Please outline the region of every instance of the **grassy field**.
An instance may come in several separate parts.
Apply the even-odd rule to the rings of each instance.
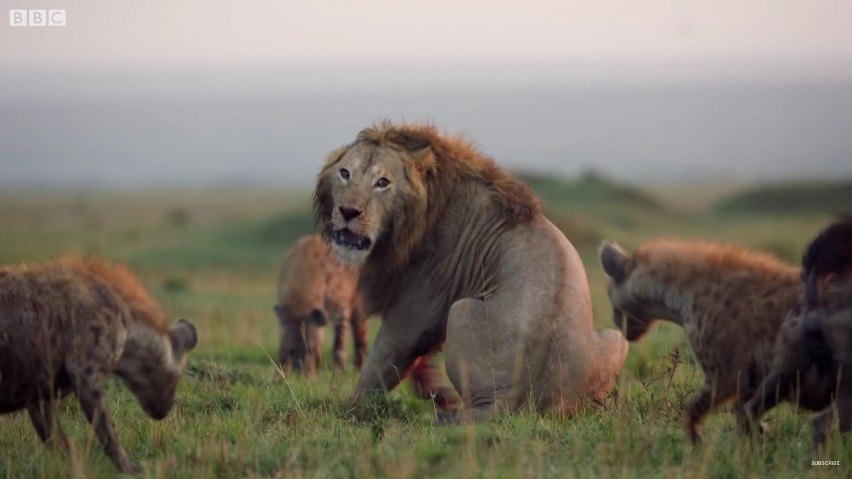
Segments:
[[[277,350],[277,325],[272,313],[277,267],[295,238],[312,230],[307,192],[167,191],[139,193],[0,193],[0,264],[42,260],[66,252],[96,253],[131,264],[173,318],[190,318],[198,328],[200,342],[180,387],[175,408],[164,422],[150,421],[118,380],[109,383],[109,403],[120,437],[132,458],[152,477],[638,477],[848,477],[852,460],[852,439],[831,435],[827,448],[818,454],[810,449],[808,416],[783,405],[769,415],[771,431],[765,438],[745,439],[737,436],[732,413],[711,414],[704,428],[705,443],[697,448],[688,444],[679,424],[683,408],[702,378],[681,329],[663,324],[633,346],[615,392],[602,409],[589,407],[570,420],[527,412],[473,426],[435,427],[433,404],[416,399],[405,384],[385,399],[356,409],[346,400],[357,375],[350,367],[344,374],[325,369],[312,381],[278,374],[269,357]],[[594,254],[600,239],[611,238],[629,248],[656,236],[700,237],[765,249],[795,263],[808,240],[832,218],[833,209],[852,208],[829,200],[789,210],[761,210],[762,199],[719,187],[715,196],[710,189],[656,186],[652,192],[620,187],[592,174],[570,182],[527,177],[546,203],[547,212],[580,250],[590,279],[597,327],[613,327],[602,274]],[[102,452],[74,399],[65,400],[61,419],[74,446],[70,457],[48,451],[39,441],[25,413],[0,416],[0,477],[113,477],[116,471]],[[811,460],[840,460],[841,467],[810,467]],[[372,333],[379,322],[370,320]]]

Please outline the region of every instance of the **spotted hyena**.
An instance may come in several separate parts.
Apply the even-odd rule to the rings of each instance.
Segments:
[[[0,362],[3,366],[3,376],[0,385],[0,414],[26,409],[38,435],[47,444],[67,450],[68,442],[56,417],[56,401],[73,392],[77,397],[84,413],[109,457],[122,472],[137,471],[118,439],[104,399],[104,382],[111,373],[120,377],[137,399],[145,412],[154,419],[164,419],[173,404],[177,385],[187,361],[187,354],[197,343],[195,327],[183,319],[170,328],[162,311],[126,267],[99,259],[65,258],[41,265],[0,267]]]
[[[741,248],[697,241],[656,240],[643,245],[630,255],[612,242],[604,242],[599,252],[601,264],[609,279],[608,293],[613,307],[615,323],[624,331],[628,340],[637,341],[647,332],[655,320],[667,320],[683,326],[705,376],[703,386],[687,407],[683,423],[692,442],[700,440],[699,426],[706,414],[720,404],[734,399],[737,403],[736,413],[739,426],[746,431],[749,423],[741,405],[750,398],[770,369],[776,336],[783,322],[798,306],[803,289],[798,269],[782,263],[768,254],[747,251]]]
[[[342,369],[346,360],[345,337],[350,328],[355,346],[354,363],[357,368],[361,367],[367,351],[366,325],[358,300],[357,284],[358,270],[340,264],[330,253],[327,243],[318,234],[301,238],[289,253],[280,270],[278,285],[278,302],[273,308],[281,328],[279,363],[310,375],[319,368],[324,327],[330,321],[334,328],[334,363],[337,368]]]
[[[763,382],[755,395],[746,405],[746,412],[751,419],[756,419],[782,401],[790,401],[803,408],[822,412],[813,418],[813,441],[816,446],[823,442],[835,408],[831,406],[835,401],[840,418],[840,431],[852,431],[852,369],[852,218],[846,217],[824,229],[810,244],[803,255],[802,276],[805,286],[802,311],[784,324],[776,344],[776,358],[771,373]]]

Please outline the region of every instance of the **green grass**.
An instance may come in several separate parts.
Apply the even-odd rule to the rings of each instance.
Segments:
[[[810,450],[808,414],[798,414],[785,405],[770,413],[771,431],[764,439],[737,436],[732,413],[711,414],[704,428],[705,444],[694,448],[685,439],[680,423],[683,408],[703,378],[680,328],[662,324],[632,347],[616,391],[602,408],[586,408],[570,419],[525,411],[474,426],[435,427],[433,404],[415,398],[406,383],[383,400],[355,406],[348,399],[357,375],[350,367],[342,374],[324,368],[314,380],[280,375],[268,358],[277,352],[277,326],[272,312],[277,266],[296,237],[311,230],[307,195],[263,192],[157,193],[126,195],[82,192],[41,198],[33,194],[0,195],[0,259],[5,263],[44,259],[66,251],[95,252],[130,264],[172,317],[192,319],[201,339],[179,388],[176,407],[165,421],[150,421],[118,380],[109,383],[109,405],[123,444],[149,477],[536,477],[838,477],[849,472],[852,438],[831,435],[827,449],[818,454]],[[595,250],[600,238],[612,238],[629,248],[656,236],[700,237],[771,250],[795,262],[805,244],[831,217],[831,211],[776,215],[718,213],[708,209],[686,213],[652,198],[659,197],[593,177],[572,181],[534,179],[530,181],[545,200],[547,211],[577,245],[588,271],[597,327],[611,327],[611,314]],[[69,456],[51,452],[40,443],[25,414],[0,415],[0,477],[113,477],[116,472],[101,450],[73,397],[63,402],[61,420],[75,448]],[[839,459],[842,467],[811,468],[811,459]],[[372,334],[378,328],[377,320],[369,321]]]

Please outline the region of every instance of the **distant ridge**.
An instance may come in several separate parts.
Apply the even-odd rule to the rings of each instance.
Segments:
[[[714,210],[721,213],[797,214],[809,213],[822,214],[836,214],[842,212],[852,211],[852,178],[844,180],[832,181],[799,181],[767,184],[751,188],[735,194],[716,203]]]
[[[515,172],[516,176],[530,186],[541,199],[547,203],[555,203],[570,202],[575,203],[612,202],[625,203],[638,208],[657,211],[661,211],[666,209],[661,203],[651,196],[637,188],[613,180],[594,170],[587,170],[577,177],[573,179],[535,173],[521,172]]]

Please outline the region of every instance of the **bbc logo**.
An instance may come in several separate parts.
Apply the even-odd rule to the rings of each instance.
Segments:
[[[66,26],[66,9],[56,10],[30,9],[28,10],[9,10],[9,19],[10,26],[16,27],[33,26]]]

